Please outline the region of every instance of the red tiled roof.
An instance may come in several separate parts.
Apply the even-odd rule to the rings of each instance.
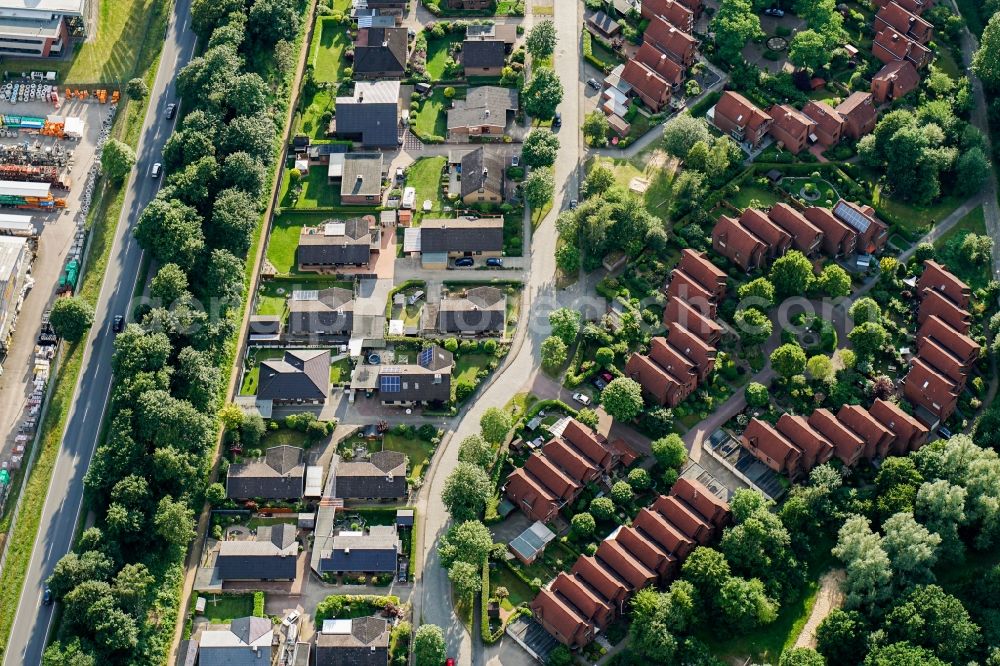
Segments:
[[[574,419],[570,419],[562,435],[563,439],[568,441],[579,451],[597,465],[606,470],[610,469],[614,462],[612,453],[604,440],[597,435],[591,430]]]
[[[696,364],[699,376],[702,380],[713,367],[717,354],[717,349],[694,334],[691,330],[671,321],[667,326],[666,338],[677,350]]]
[[[903,382],[904,394],[906,398],[917,405],[921,405],[937,417],[945,419],[953,412],[955,404],[960,393],[960,388],[952,381],[934,369],[918,356],[912,361],[910,370]]]
[[[818,128],[831,135],[836,134],[842,130],[843,119],[839,113],[831,106],[820,101],[810,101],[804,107],[802,113],[816,123]]]
[[[906,59],[910,60],[919,67],[925,64],[930,55],[930,51],[927,47],[892,29],[887,28],[877,33],[873,41],[872,53],[884,63]]]
[[[783,255],[791,245],[792,238],[790,234],[773,222],[761,211],[747,207],[739,218],[740,224],[764,241],[768,245],[771,257]]]
[[[980,355],[980,345],[968,335],[963,334],[949,325],[937,316],[931,315],[924,322],[918,330],[917,338],[930,337],[938,341],[942,346],[962,360],[967,365],[971,365]]]
[[[713,313],[714,307],[715,294],[687,272],[678,267],[671,272],[670,283],[668,287],[668,296],[680,298],[693,304],[700,300],[705,303],[699,303],[703,308],[707,307],[709,313]]]
[[[758,267],[762,258],[768,251],[768,245],[736,220],[721,214],[712,232],[713,244],[716,250],[745,270]]]
[[[714,534],[714,526],[692,508],[676,496],[658,496],[651,508],[663,515],[665,519],[677,526],[683,533],[700,544],[705,545]]]
[[[657,573],[647,567],[633,555],[629,553],[619,544],[612,540],[606,540],[601,542],[596,553],[597,559],[603,562],[619,576],[628,582],[633,589],[640,589],[657,579]]]
[[[921,43],[926,43],[932,38],[933,28],[931,23],[907,10],[895,2],[890,2],[880,9],[876,15],[875,22],[875,31],[880,31],[887,27],[899,32]]]
[[[686,247],[681,253],[681,257],[678,267],[699,282],[703,287],[711,292],[718,301],[725,297],[727,281],[727,274],[712,263],[704,252],[697,252]]]
[[[621,75],[621,80],[631,85],[634,90],[639,93],[645,103],[657,110],[669,100],[671,85],[655,71],[635,59],[627,61]]]
[[[684,79],[684,68],[665,53],[649,42],[644,42],[637,51],[634,58],[658,74],[668,83],[672,86],[680,85]]]
[[[962,281],[955,276],[943,265],[929,259],[924,262],[924,270],[918,282],[918,292],[922,293],[926,289],[934,289],[944,294],[962,308],[968,309],[970,303],[971,289]]]
[[[934,337],[923,337],[917,339],[918,357],[960,387],[964,387],[969,368],[964,364],[962,359],[944,347]]]
[[[877,398],[869,411],[871,415],[896,435],[896,440],[893,444],[893,449],[897,451],[919,447],[925,441],[929,432],[928,428],[894,404]]]
[[[560,497],[564,500],[570,500],[579,490],[581,484],[571,477],[554,463],[549,457],[534,453],[526,460],[524,468],[556,496]]]
[[[769,211],[768,216],[772,221],[791,235],[794,248],[808,254],[818,248],[823,239],[823,232],[799,212],[787,204],[783,203],[776,203]]]
[[[512,501],[532,517],[539,519],[543,518],[548,519],[559,508],[560,500],[538,480],[523,468],[517,468],[508,476],[506,486],[506,493]]]
[[[785,413],[779,419],[776,425],[777,430],[791,441],[803,451],[805,461],[803,466],[810,468],[819,463],[824,463],[832,457],[834,450],[834,444],[822,434],[810,426],[805,417]]]
[[[680,476],[670,489],[670,494],[679,497],[685,501],[717,527],[721,527],[728,521],[730,509],[727,502],[713,493],[699,481]]]
[[[892,61],[881,68],[872,78],[872,92],[878,101],[885,101],[890,97],[898,100],[918,87],[920,80],[919,74],[913,64],[909,61]]]
[[[694,14],[692,10],[675,0],[643,0],[641,8],[642,17],[649,19],[655,16],[662,16],[672,24],[682,30],[689,31],[693,28],[694,20]]]
[[[852,465],[864,451],[865,441],[856,433],[835,417],[833,413],[824,408],[818,408],[809,416],[808,423],[832,442],[835,448],[835,454],[845,465]]]
[[[732,91],[724,91],[715,107],[715,113],[723,115],[731,121],[734,125],[755,130],[760,128],[772,119],[767,113],[755,105],[742,95]]]
[[[682,30],[677,28],[661,17],[653,16],[644,34],[644,38],[679,60],[683,61],[697,45],[695,38]]]
[[[682,299],[670,296],[664,311],[664,325],[674,321],[680,326],[687,329],[705,341],[710,341],[718,340],[721,335],[722,329],[721,325],[707,317]]]
[[[660,366],[684,382],[697,382],[697,377],[695,369],[695,363],[671,344],[664,337],[653,337],[650,343],[649,357]]]
[[[666,519],[662,514],[643,507],[633,522],[633,526],[640,528],[659,544],[670,552],[676,554],[680,557],[686,557],[697,545],[695,541],[687,536],[679,527]]]
[[[837,414],[838,420],[860,436],[866,442],[864,457],[869,458],[877,456],[884,456],[887,449],[897,438],[896,434],[877,419],[868,411],[856,405],[844,405]]]
[[[846,254],[853,252],[856,246],[857,232],[851,227],[833,215],[829,209],[818,207],[811,207],[804,209],[803,216],[824,233],[824,250],[832,254],[835,248],[839,248]]]
[[[847,121],[854,120],[859,126],[863,126],[871,119],[877,117],[877,112],[872,102],[872,97],[871,93],[858,91],[853,93],[838,105],[835,110]]]
[[[565,470],[566,475],[582,485],[599,476],[600,472],[599,468],[562,439],[555,438],[544,445],[543,449],[544,457]]]
[[[639,531],[632,527],[623,526],[618,529],[614,538],[625,550],[633,555],[648,568],[656,572],[659,576],[664,577],[677,567],[677,558],[659,547],[656,542],[645,538]]]
[[[780,130],[792,136],[809,138],[807,137],[814,129],[816,122],[789,104],[775,104],[767,112],[773,120],[771,131]]]
[[[690,393],[683,381],[660,366],[647,356],[634,352],[627,361],[625,369],[626,376],[638,382],[644,391],[651,396],[658,404],[674,406]]]
[[[960,307],[953,301],[939,291],[928,289],[923,291],[918,311],[918,321],[922,326],[930,316],[935,316],[959,332],[967,334],[971,326],[971,315],[967,310]]]
[[[543,588],[531,603],[531,608],[539,622],[556,638],[561,642],[569,646],[581,646],[587,644],[592,639],[594,632],[594,627],[582,617],[574,607],[558,595],[547,589]]]
[[[594,557],[585,555],[578,558],[572,569],[572,573],[580,578],[600,593],[610,604],[619,605],[627,597],[629,590],[627,582],[619,577],[609,569],[601,565]]]
[[[769,424],[757,418],[752,418],[741,436],[741,444],[760,458],[763,454],[762,461],[776,471],[789,473],[794,476],[799,472],[799,467],[803,452],[799,447],[782,435]]]
[[[565,598],[580,612],[583,617],[592,622],[602,629],[608,625],[614,614],[614,609],[602,598],[574,576],[561,571],[551,585],[549,589]]]

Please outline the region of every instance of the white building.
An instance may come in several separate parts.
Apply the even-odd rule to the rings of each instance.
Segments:
[[[91,0],[0,0],[0,54],[16,57],[58,57],[63,55],[71,36],[82,36],[86,34],[87,19]]]
[[[0,348],[6,348],[23,297],[24,281],[29,264],[30,251],[25,237],[0,236]]]

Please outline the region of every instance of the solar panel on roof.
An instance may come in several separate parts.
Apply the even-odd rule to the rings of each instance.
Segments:
[[[431,363],[433,356],[433,348],[426,348],[420,352],[418,362],[420,366],[427,368]]]
[[[834,214],[848,224],[862,233],[867,231],[871,223],[871,221],[855,209],[844,202],[839,202],[834,209]]]
[[[380,392],[389,393],[393,393],[400,392],[401,388],[401,380],[400,376],[384,375],[380,377]]]

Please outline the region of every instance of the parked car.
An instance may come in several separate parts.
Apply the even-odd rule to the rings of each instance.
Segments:
[[[592,400],[590,397],[583,393],[577,392],[572,395],[573,400],[582,405],[587,406],[591,404]]]
[[[503,262],[502,258],[492,257],[487,259],[485,264],[489,267],[503,267]]]
[[[587,85],[596,91],[599,91],[601,86],[599,82],[595,78],[591,78],[587,80]]]
[[[603,390],[607,385],[607,383],[602,377],[598,376],[591,381],[595,387],[599,390],[603,391]]]
[[[942,426],[938,428],[937,432],[942,438],[947,439],[951,437],[952,435],[951,431],[945,426]]]
[[[553,119],[552,124],[553,127],[561,127],[562,123],[562,117],[560,112],[556,112]]]
[[[47,606],[53,604],[53,595],[51,590],[49,587],[45,587],[43,594],[43,604]]]
[[[116,315],[113,320],[112,328],[114,333],[120,333],[123,331],[125,323],[124,316],[120,315]]]
[[[455,267],[470,267],[474,266],[474,259],[471,257],[461,257],[456,259],[454,263]]]
[[[456,663],[454,658],[450,657],[446,659],[445,666],[455,666],[455,662]]]
[[[419,290],[410,295],[407,301],[408,305],[412,306],[418,302],[424,295],[424,290]]]
[[[165,112],[165,116],[168,120],[173,118],[176,112],[177,105],[175,103],[171,103],[166,106]]]
[[[763,13],[768,16],[777,17],[779,18],[785,15],[785,11],[777,7],[771,7],[765,9]]]
[[[520,160],[518,155],[515,155],[511,157],[511,167],[519,167]]]
[[[295,623],[298,619],[300,615],[300,612],[296,610],[291,610],[285,617],[282,621],[283,626],[287,627]]]
[[[157,162],[152,167],[150,172],[150,176],[155,179],[155,178],[159,178],[162,170],[162,166],[161,163]]]

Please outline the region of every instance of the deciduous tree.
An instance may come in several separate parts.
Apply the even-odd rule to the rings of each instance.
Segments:
[[[491,407],[484,412],[480,420],[480,426],[483,438],[489,443],[495,446],[499,445],[505,440],[508,433],[513,426],[513,422],[510,413],[505,410],[495,407]]]
[[[641,412],[643,405],[641,386],[634,380],[626,377],[619,377],[612,380],[601,393],[601,402],[605,409],[614,419],[622,421],[631,421]]]
[[[101,156],[101,166],[103,171],[111,181],[119,183],[125,179],[136,164],[136,154],[130,145],[111,137],[104,144]]]
[[[50,312],[49,320],[56,334],[69,342],[77,342],[83,339],[93,322],[94,316],[93,307],[80,296],[60,298],[54,302]]]
[[[477,519],[483,512],[492,490],[492,485],[489,478],[484,470],[470,463],[460,462],[446,480],[442,492],[442,500],[454,520],[461,521]]]
[[[558,135],[546,129],[536,128],[531,130],[525,138],[522,147],[522,157],[525,163],[531,167],[551,167],[555,163],[560,145]]]
[[[557,108],[563,97],[563,87],[562,83],[554,71],[548,68],[538,68],[524,87],[522,91],[522,104],[525,111],[531,117],[549,121],[554,117]]]
[[[525,41],[525,47],[529,54],[534,58],[539,59],[543,59],[551,56],[554,52],[557,40],[555,25],[552,20],[547,19],[538,22],[531,28]]]

